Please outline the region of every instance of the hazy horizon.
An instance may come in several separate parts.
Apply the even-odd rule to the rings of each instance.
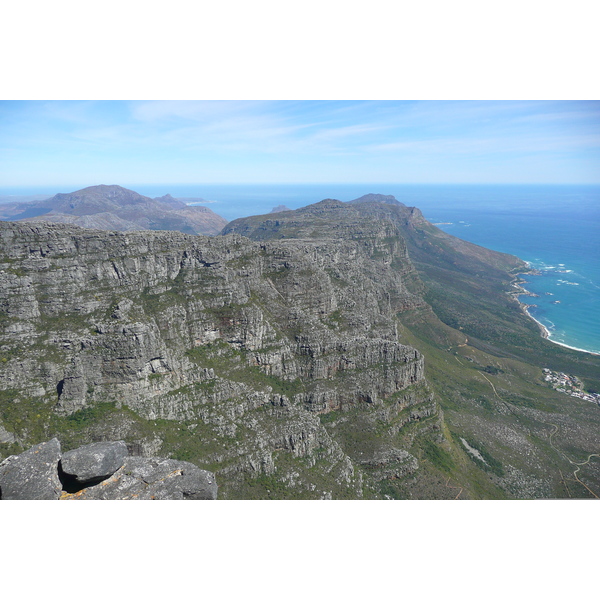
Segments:
[[[0,188],[67,188],[60,191],[72,191],[100,183],[124,185],[176,185],[333,184],[480,185],[547,185],[600,184],[600,101],[438,101],[353,100],[203,101],[55,101],[34,100],[30,101],[0,101]]]
[[[100,185],[115,185],[138,192],[137,187],[167,188],[172,187],[223,187],[296,186],[366,186],[447,187],[473,186],[486,187],[504,186],[523,187],[529,186],[568,187],[599,187],[600,183],[559,183],[529,182],[525,183],[499,182],[474,183],[470,182],[444,182],[428,183],[389,181],[341,181],[319,182],[314,181],[282,182],[262,181],[260,182],[188,182],[154,183],[143,182],[131,183],[118,183],[112,182],[69,184],[29,185],[13,186],[0,184],[0,197],[12,195],[8,192],[20,192],[14,196],[45,194],[47,189],[49,194],[64,193],[72,193],[83,189]],[[384,194],[387,192],[373,190],[364,193],[380,193]]]

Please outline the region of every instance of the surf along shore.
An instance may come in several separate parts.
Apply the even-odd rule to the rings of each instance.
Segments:
[[[511,284],[513,288],[509,293],[519,305],[520,309],[531,319],[538,325],[542,337],[553,343],[569,349],[594,355],[599,357],[600,354],[592,351],[572,346],[552,339],[552,335],[550,330],[545,325],[539,321],[529,312],[529,308],[537,305],[521,302],[520,296],[535,297],[540,296],[528,290],[522,286],[528,282],[520,277],[526,275],[541,275],[540,271],[532,267],[528,271],[517,274]]]

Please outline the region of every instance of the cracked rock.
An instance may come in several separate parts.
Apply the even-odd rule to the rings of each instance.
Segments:
[[[58,465],[61,449],[59,440],[55,438],[49,441],[34,446],[20,455],[7,457],[0,465],[0,498],[4,500],[10,499],[19,500],[55,500],[59,498],[62,488],[58,473]]]
[[[63,499],[91,499],[153,500],[216,499],[218,488],[213,473],[201,469],[190,463],[168,459],[133,457],[128,457],[122,467],[108,479],[97,485],[80,491],[74,494],[63,494]]]

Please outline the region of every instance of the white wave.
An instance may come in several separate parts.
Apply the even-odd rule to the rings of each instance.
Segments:
[[[600,355],[598,352],[593,351],[584,349],[566,344],[562,342],[557,341],[553,339],[552,340],[550,336],[546,339],[554,343],[570,349],[595,355]]]
[[[527,311],[526,311],[530,318],[534,320],[546,330],[547,335],[547,339],[553,343],[574,350],[588,353],[596,355],[600,355],[598,352],[569,345],[563,342],[555,340],[557,335],[555,324],[545,317],[544,322],[550,323],[547,325],[534,317]],[[558,332],[558,335],[562,335],[564,332]],[[553,335],[555,339],[552,339]]]

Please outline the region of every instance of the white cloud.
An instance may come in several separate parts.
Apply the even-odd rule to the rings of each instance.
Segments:
[[[148,123],[153,123],[178,119],[195,122],[208,122],[218,119],[225,119],[236,115],[259,111],[267,103],[233,100],[235,101],[143,101],[130,103],[131,116],[136,120]]]

